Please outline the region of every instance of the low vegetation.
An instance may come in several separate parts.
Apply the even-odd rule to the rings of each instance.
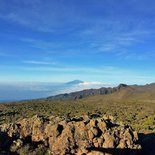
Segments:
[[[86,114],[90,115],[88,114],[97,113],[101,115],[101,116],[105,114],[114,116],[117,120],[121,122],[126,124],[130,124],[133,128],[137,130],[138,132],[149,133],[155,132],[155,101],[153,100],[146,100],[122,99],[115,99],[110,95],[97,95],[89,97],[83,99],[75,100],[68,100],[58,101],[50,100],[52,101],[46,100],[35,100],[22,102],[11,104],[1,104],[0,107],[0,124],[2,124],[8,122],[13,122],[19,119],[21,119],[25,117],[31,117],[36,114],[41,115],[45,117],[48,117],[52,115],[70,117],[76,116],[80,116]]]

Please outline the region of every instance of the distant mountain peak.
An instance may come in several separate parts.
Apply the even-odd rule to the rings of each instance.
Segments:
[[[121,83],[121,85],[120,83],[118,87],[119,89],[128,87],[128,85],[126,84]]]
[[[65,84],[70,85],[72,85],[76,84],[85,83],[83,81],[79,80],[72,80],[74,81],[70,81]]]
[[[109,96],[106,97],[110,99],[132,99],[137,100],[141,99],[144,100],[148,100],[148,97],[150,101],[154,101],[155,99],[155,83],[148,85],[133,85],[121,84],[116,87],[102,87],[98,89],[87,89],[80,91],[73,92],[65,94],[59,94],[54,96],[50,96],[45,99],[50,100],[57,100],[74,99],[82,99],[90,96],[99,95],[109,95]],[[112,94],[110,95],[108,94]]]

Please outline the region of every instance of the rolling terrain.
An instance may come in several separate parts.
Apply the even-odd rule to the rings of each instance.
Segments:
[[[49,116],[52,114],[60,116],[79,116],[83,114],[92,113],[96,112],[102,114],[109,114],[114,116],[121,121],[126,123],[130,123],[136,130],[144,132],[150,132],[155,131],[155,84],[151,84],[142,86],[135,85],[129,86],[121,83],[118,87],[111,88],[89,89],[77,92],[66,94],[62,94],[46,98],[45,99],[17,102],[5,104],[0,104],[0,123],[8,122],[24,117],[29,117],[33,115],[38,114]]]
[[[122,84],[117,87],[111,88],[89,89],[82,91],[66,94],[62,94],[38,100],[33,100],[17,102],[4,104],[0,104],[0,124],[9,123],[14,123],[17,121],[21,121],[26,118],[27,119],[31,118],[35,115],[42,116],[45,120],[51,117],[62,117],[68,119],[89,115],[87,116],[95,115],[99,117],[109,116],[120,124],[131,125],[133,129],[137,131],[139,136],[139,143],[141,144],[144,155],[154,155],[151,153],[155,153],[154,147],[155,145],[155,88],[155,84],[143,85],[145,86],[131,85],[130,86]]]

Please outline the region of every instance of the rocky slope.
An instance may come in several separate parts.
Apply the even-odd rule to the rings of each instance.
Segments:
[[[95,115],[85,116],[77,118],[78,117],[70,118],[63,118],[51,116],[52,117],[46,118],[37,115],[31,118],[26,118],[11,124],[4,124],[0,126],[0,154],[4,154],[9,155],[9,154],[22,155],[72,155],[85,155],[83,154],[93,155],[139,155],[141,151],[141,147],[138,143],[138,136],[136,132],[129,126],[124,125],[116,122],[113,117],[109,117],[105,116],[100,118]]]
[[[104,87],[97,89],[88,89],[80,91],[69,93],[61,94],[53,96],[48,97],[47,100],[57,100],[72,99],[81,99],[89,96],[96,95],[100,95],[111,94],[118,91],[123,88],[129,87],[131,87],[124,84],[121,84],[117,87],[112,88],[110,87],[108,88]]]
[[[133,100],[131,99],[140,100],[151,100],[155,101],[155,83],[150,83],[152,84],[142,85],[132,85],[120,84],[119,86],[115,87],[110,87],[108,88],[104,87],[97,89],[88,89],[80,91],[70,93],[60,94],[55,96],[51,96],[46,99],[47,100],[58,100],[75,99],[80,99],[85,98],[90,96],[101,95],[105,96],[110,95],[110,98],[121,99],[128,99]]]

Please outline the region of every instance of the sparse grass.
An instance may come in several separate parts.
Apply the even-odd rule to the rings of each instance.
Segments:
[[[103,116],[103,114],[112,115],[116,117],[118,121],[122,121],[124,123],[132,125],[134,129],[138,130],[138,132],[155,132],[155,101],[151,100],[143,101],[130,99],[124,100],[126,99],[115,99],[110,96],[106,95],[105,96],[101,95],[98,95],[94,96],[79,100],[75,100],[55,101],[48,101],[44,100],[36,101],[28,101],[12,104],[1,104],[0,107],[0,124],[8,122],[13,122],[19,119],[21,119],[25,117],[30,117],[36,114],[42,115],[46,117],[47,116],[55,115],[62,116],[78,116],[90,113],[95,113],[100,112]]]

